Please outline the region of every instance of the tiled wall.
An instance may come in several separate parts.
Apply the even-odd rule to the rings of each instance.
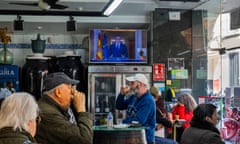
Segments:
[[[55,34],[51,35],[41,35],[41,39],[46,41],[46,45],[44,55],[51,56],[57,56],[62,55],[67,51],[72,51],[74,54],[79,55],[82,57],[81,59],[83,63],[86,61],[85,57],[86,53],[85,50],[83,50],[81,46],[82,42],[82,39],[87,36],[85,35],[76,35],[78,34],[72,35],[60,35]],[[26,57],[33,54],[32,52],[31,45],[31,40],[35,40],[38,34],[34,35],[23,35],[17,34],[19,35],[13,34],[12,35],[8,35],[11,36],[11,41],[8,45],[8,49],[13,53],[14,57],[14,63],[12,63],[18,65],[21,67],[24,65]],[[0,50],[2,50],[3,46],[2,42],[1,44],[0,42]]]

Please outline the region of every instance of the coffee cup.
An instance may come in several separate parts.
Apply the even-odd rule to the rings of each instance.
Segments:
[[[179,120],[179,115],[175,115],[175,120]]]
[[[117,118],[117,122],[116,120],[117,124],[117,125],[121,125],[122,124],[122,120],[124,119],[120,118]]]
[[[122,86],[121,89],[121,94],[126,95],[130,92],[130,88],[127,86]]]

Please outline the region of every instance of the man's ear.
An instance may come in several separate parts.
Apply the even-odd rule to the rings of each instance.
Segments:
[[[205,119],[206,121],[211,122],[212,119],[208,116],[206,116]]]
[[[61,89],[60,88],[56,88],[54,92],[57,97],[60,98],[61,98]]]

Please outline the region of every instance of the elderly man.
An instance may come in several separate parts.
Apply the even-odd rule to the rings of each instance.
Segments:
[[[42,144],[91,144],[93,135],[92,128],[92,119],[90,114],[86,112],[85,103],[85,94],[73,89],[71,85],[76,85],[79,81],[70,78],[62,72],[59,72],[50,74],[45,78],[44,83],[44,91],[43,95],[39,101],[39,106],[41,110],[40,117],[41,115],[41,122],[38,126],[36,137],[37,140]],[[70,108],[71,101],[73,103],[73,107],[77,113],[73,113]]]
[[[123,123],[131,123],[135,121],[139,122],[142,126],[146,127],[145,132],[146,130],[146,137],[148,144],[153,144],[155,140],[154,137],[155,128],[156,120],[156,109],[155,102],[152,95],[150,94],[148,90],[149,86],[149,82],[145,75],[141,74],[136,74],[136,75],[129,77],[125,79],[130,82],[130,90],[134,93],[130,96],[125,98],[125,95],[129,95],[126,92],[126,88],[122,87],[116,101],[116,108],[120,110],[127,110],[127,115],[125,120],[123,120]]]

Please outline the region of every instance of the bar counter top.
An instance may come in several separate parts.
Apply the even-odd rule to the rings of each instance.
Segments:
[[[108,128],[107,125],[100,125],[98,126],[93,126],[93,130],[96,131],[132,131],[136,130],[137,131],[146,129],[145,128],[145,127],[140,126],[142,127],[130,127],[132,126],[128,127],[117,127],[117,125],[112,126],[114,127]]]
[[[93,127],[94,135],[93,140],[93,144],[146,144],[145,127],[123,127],[116,125],[112,126],[114,127],[109,128],[105,125],[100,125],[102,126],[95,126]]]

